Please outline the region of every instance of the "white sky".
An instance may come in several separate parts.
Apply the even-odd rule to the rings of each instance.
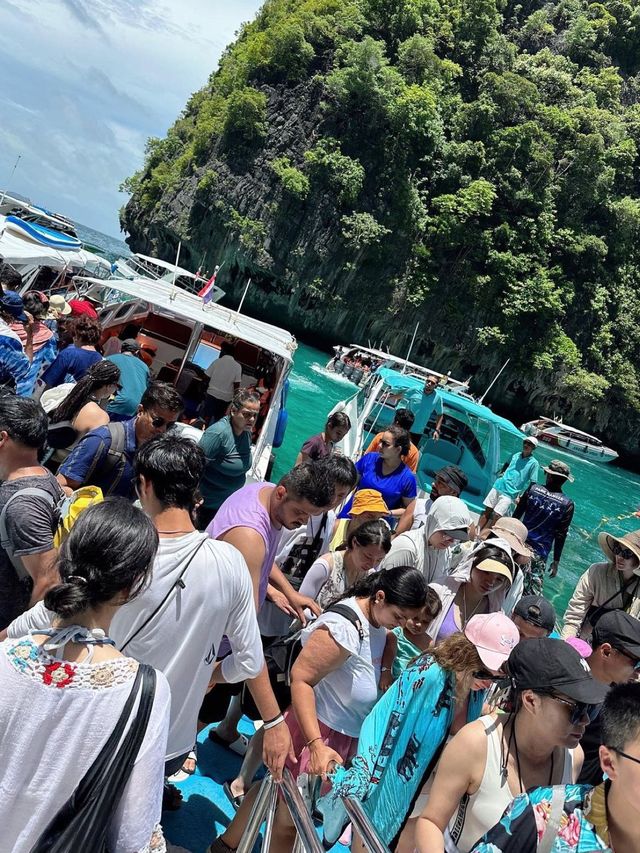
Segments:
[[[190,94],[200,88],[216,65],[225,46],[232,41],[241,23],[253,18],[263,0],[20,0],[0,0],[0,188],[7,187],[74,219],[113,236],[119,235],[118,210],[128,197],[118,192],[119,182],[142,166],[146,137],[163,135],[184,107]],[[12,181],[7,180],[19,153],[23,155]]]

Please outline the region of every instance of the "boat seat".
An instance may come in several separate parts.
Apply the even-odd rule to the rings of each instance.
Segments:
[[[451,464],[458,465],[463,454],[462,448],[443,439],[436,441],[430,438],[420,442],[420,451],[421,455],[420,464],[420,468],[424,468],[425,472],[433,469],[433,473],[443,467]]]

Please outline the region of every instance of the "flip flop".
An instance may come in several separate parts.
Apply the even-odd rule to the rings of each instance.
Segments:
[[[238,811],[239,808],[244,799],[245,795],[235,796],[234,795],[231,789],[230,783],[228,781],[223,784],[223,788],[224,792],[229,800],[235,811]]]
[[[168,780],[171,783],[177,783],[185,780],[195,773],[196,767],[191,770],[186,770],[183,765],[181,768],[169,777]],[[197,762],[197,757],[195,751],[191,750],[185,759],[185,763],[188,760],[192,760],[194,763]]]
[[[242,757],[246,754],[249,743],[249,739],[244,734],[240,734],[234,741],[229,742],[220,737],[215,729],[214,729],[209,732],[208,738],[216,744],[222,747],[230,750]]]

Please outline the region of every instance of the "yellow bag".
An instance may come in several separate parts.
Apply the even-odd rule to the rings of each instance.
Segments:
[[[80,514],[87,508],[104,500],[102,491],[99,487],[91,486],[83,486],[73,492],[63,500],[59,506],[59,520],[58,527],[54,535],[54,546],[58,548],[67,536]]]

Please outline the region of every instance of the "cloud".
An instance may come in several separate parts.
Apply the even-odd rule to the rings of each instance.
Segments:
[[[5,182],[18,154],[23,154],[11,188],[75,219],[112,235],[118,233],[118,210],[127,198],[117,191],[121,181],[142,166],[145,140],[150,136],[163,136],[182,110],[190,94],[204,84],[240,25],[254,16],[262,0],[184,0],[168,3],[157,0],[31,0],[28,15],[11,0],[0,0],[0,77],[3,81],[0,104],[0,189]]]

